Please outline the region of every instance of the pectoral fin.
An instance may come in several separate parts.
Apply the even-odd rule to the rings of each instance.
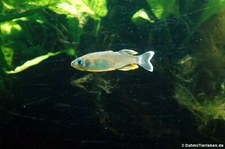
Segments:
[[[117,51],[124,54],[135,55],[139,53],[133,50],[125,49],[121,49],[123,50]]]
[[[128,65],[124,67],[118,69],[118,70],[123,71],[127,71],[137,69],[139,66],[136,64],[132,64]]]

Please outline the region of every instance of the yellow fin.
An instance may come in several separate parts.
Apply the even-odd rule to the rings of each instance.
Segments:
[[[131,55],[135,55],[139,53],[133,50],[127,49],[123,49],[118,52]]]
[[[140,67],[136,64],[132,64],[128,65],[118,69],[118,70],[122,71],[126,71],[133,70],[138,68]]]

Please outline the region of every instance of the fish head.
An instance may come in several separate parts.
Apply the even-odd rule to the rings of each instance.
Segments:
[[[83,71],[85,71],[88,67],[90,64],[90,60],[88,58],[84,57],[80,57],[76,59],[71,62],[71,66],[76,69]]]

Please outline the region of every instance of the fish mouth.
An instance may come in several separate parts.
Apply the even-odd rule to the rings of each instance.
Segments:
[[[71,63],[71,67],[75,68],[75,61],[74,59]]]

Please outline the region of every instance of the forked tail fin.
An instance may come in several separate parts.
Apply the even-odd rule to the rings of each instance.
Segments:
[[[145,69],[151,72],[153,72],[153,66],[150,61],[154,55],[155,54],[154,51],[147,51],[149,52],[145,52],[144,54],[138,56],[138,65],[139,65]]]

